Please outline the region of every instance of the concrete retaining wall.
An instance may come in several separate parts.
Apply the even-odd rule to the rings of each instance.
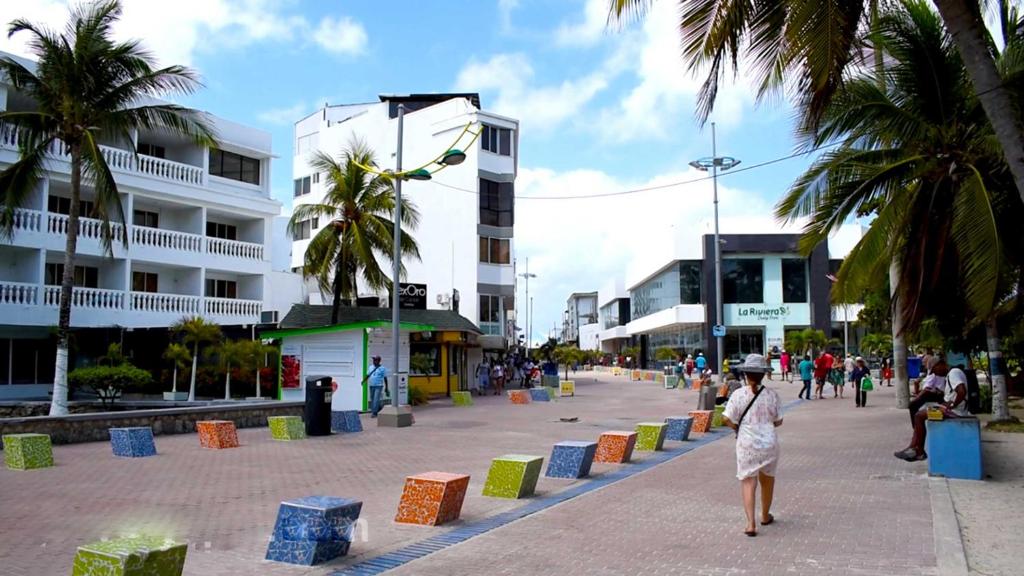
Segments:
[[[267,416],[303,415],[304,402],[287,402],[265,401],[232,405],[216,405],[130,411],[75,414],[59,417],[44,416],[16,418],[0,418],[0,434],[31,433],[49,434],[54,444],[62,444],[109,440],[108,428],[115,427],[151,426],[154,435],[189,433],[195,432],[195,422],[201,420],[229,420],[234,422],[237,428],[260,427],[267,426]]]

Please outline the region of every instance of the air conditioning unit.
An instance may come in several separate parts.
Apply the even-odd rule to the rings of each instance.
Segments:
[[[263,324],[274,324],[278,323],[278,316],[279,312],[275,310],[268,311],[261,311],[261,318],[260,322]]]

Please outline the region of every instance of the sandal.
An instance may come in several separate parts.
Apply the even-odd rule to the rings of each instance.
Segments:
[[[772,514],[769,513],[768,516],[767,520],[762,520],[761,524],[764,526],[772,524],[774,522],[774,518]]]
[[[755,530],[746,530],[745,529],[744,534],[749,537],[756,537],[757,535],[757,531]]]

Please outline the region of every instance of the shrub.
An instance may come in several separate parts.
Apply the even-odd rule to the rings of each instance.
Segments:
[[[409,385],[408,398],[410,405],[415,406],[428,404],[428,396],[425,390],[415,385]]]
[[[70,385],[74,388],[85,388],[93,390],[112,388],[123,391],[136,392],[141,392],[153,382],[153,377],[149,372],[128,364],[117,366],[93,366],[75,369],[68,376]]]

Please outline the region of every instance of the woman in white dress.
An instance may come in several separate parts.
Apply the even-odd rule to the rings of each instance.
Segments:
[[[748,385],[734,391],[730,397],[723,416],[727,426],[737,431],[736,451],[737,459],[737,477],[741,482],[741,489],[747,520],[745,532],[746,536],[756,536],[755,505],[757,484],[761,485],[761,525],[769,525],[775,520],[770,512],[774,489],[775,473],[779,455],[779,445],[775,428],[783,424],[780,414],[781,403],[777,392],[761,385],[768,368],[767,360],[760,354],[750,354],[739,368]]]

